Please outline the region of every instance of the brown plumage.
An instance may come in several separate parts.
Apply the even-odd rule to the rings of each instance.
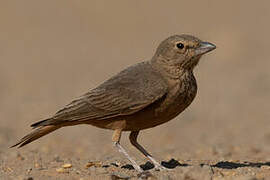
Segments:
[[[59,111],[51,118],[30,125],[36,130],[22,138],[19,142],[12,147],[17,146],[21,147],[53,131],[62,127],[80,124],[90,124],[97,127],[114,130],[113,139],[114,144],[120,151],[124,153],[138,171],[142,171],[140,167],[131,159],[119,143],[122,131],[131,131],[130,138],[131,143],[153,162],[156,168],[162,168],[158,162],[137,143],[137,137],[140,130],[150,128],[166,122],[172,119],[188,107],[195,97],[197,90],[196,80],[193,74],[193,69],[198,63],[202,55],[216,48],[212,43],[203,42],[197,38],[189,35],[174,35],[162,41],[152,59],[132,66],[122,71],[96,88],[76,99]]]

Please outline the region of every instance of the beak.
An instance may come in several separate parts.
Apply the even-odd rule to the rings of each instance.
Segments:
[[[199,47],[195,49],[195,56],[199,56],[211,51],[217,48],[216,47],[214,44],[207,42],[201,42]]]

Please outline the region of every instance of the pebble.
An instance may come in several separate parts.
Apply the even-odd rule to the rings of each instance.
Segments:
[[[24,160],[25,158],[19,153],[17,153],[17,158],[20,160]]]
[[[93,161],[95,162],[88,162],[85,166],[85,168],[88,168],[93,166],[96,167],[102,167],[102,162],[98,161]]]
[[[113,180],[126,179],[130,179],[130,175],[129,177],[128,175],[117,172],[116,172],[112,174],[111,175],[111,179]]]
[[[68,173],[68,171],[66,169],[62,168],[58,168],[55,170],[59,173]]]
[[[263,165],[262,167],[261,165],[261,169],[268,170],[270,169],[270,166]]]
[[[41,166],[39,163],[35,163],[34,166],[34,167],[38,169],[42,167]]]
[[[71,168],[72,166],[72,164],[68,163],[61,166],[66,169],[67,168]]]
[[[21,180],[34,180],[34,178],[32,177],[26,177]]]
[[[27,170],[27,174],[30,174],[32,170],[32,168],[28,168]]]

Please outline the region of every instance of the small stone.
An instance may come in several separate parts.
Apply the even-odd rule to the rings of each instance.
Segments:
[[[24,160],[25,158],[19,153],[18,152],[17,157],[19,160]]]
[[[27,169],[27,174],[30,174],[32,170],[32,168],[28,168],[30,169]]]
[[[225,176],[232,176],[236,175],[236,172],[230,171],[224,171],[221,173]]]
[[[5,169],[9,172],[13,172],[13,169],[9,167],[8,167]]]
[[[38,169],[42,167],[41,166],[39,163],[35,163],[34,166],[34,167]]]
[[[23,180],[34,180],[34,178],[32,177],[27,177],[23,178]]]
[[[72,166],[72,164],[68,163],[61,166],[66,169],[67,168],[71,168]]]
[[[58,168],[55,170],[59,173],[68,173],[68,171],[63,168]]]
[[[262,167],[261,165],[261,169],[268,170],[270,169],[270,166],[263,165]]]
[[[114,180],[118,180],[123,179],[121,180],[126,179],[130,179],[130,175],[129,177],[128,175],[117,172],[116,172],[112,174],[111,175],[111,179]]]
[[[110,164],[114,166],[117,167],[118,167],[122,164],[119,162],[114,162]]]
[[[88,162],[85,166],[85,168],[88,168],[93,166],[96,167],[102,167],[102,162],[98,161],[94,161],[92,162]]]

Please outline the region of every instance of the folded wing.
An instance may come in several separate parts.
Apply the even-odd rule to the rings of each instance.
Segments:
[[[63,121],[69,122],[74,121],[82,121],[94,119],[97,120],[110,118],[120,116],[129,115],[141,110],[159,99],[166,95],[167,89],[166,82],[162,79],[161,75],[154,71],[149,63],[144,62],[128,68],[117,75],[113,77],[96,88],[85,94],[72,102],[59,111],[51,118],[39,124],[35,124],[32,126],[36,127],[42,125],[47,125],[54,124],[63,123]]]

